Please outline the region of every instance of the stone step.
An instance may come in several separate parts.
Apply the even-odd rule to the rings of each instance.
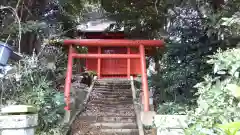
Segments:
[[[77,125],[78,127],[77,128],[81,129],[81,128],[100,129],[137,129],[138,127],[136,123],[132,123],[130,122],[126,123],[125,121],[125,123],[121,122],[116,123],[115,121],[115,123],[105,122],[96,122],[98,123],[91,121],[81,121],[77,123],[76,123],[75,127]]]
[[[117,105],[107,104],[98,104],[97,107],[102,107],[102,108],[106,107],[115,108],[134,108],[134,105],[132,104],[123,104],[125,105],[121,104]],[[88,102],[87,106],[90,107],[95,107],[96,105],[95,104],[91,104]]]
[[[92,97],[94,97],[105,98],[103,99],[108,98],[113,98],[111,99],[115,98],[113,99],[118,98],[127,98],[128,100],[128,98],[132,99],[132,95],[122,95],[118,94],[117,96],[117,94],[113,95],[109,94],[95,93],[93,93],[89,96]]]
[[[124,100],[112,101],[97,99],[89,101],[89,104],[109,104],[107,105],[111,104],[109,105],[114,105],[129,104],[133,104],[133,101],[132,100],[128,101],[130,100]]]
[[[102,122],[117,123],[122,122],[122,123],[126,122],[127,123],[132,123],[136,122],[136,118],[134,117],[129,116],[117,117],[101,116],[78,116],[77,118],[82,121],[86,121],[87,119],[87,121],[96,122]]]
[[[132,95],[132,92],[128,91],[109,91],[101,90],[97,90],[93,89],[94,94],[95,93],[99,93],[109,95],[119,95],[121,96],[126,95],[130,95],[128,96]]]
[[[112,83],[108,83],[104,82],[106,83],[102,82],[98,83],[99,82],[95,82],[94,86],[97,87],[110,86],[130,86],[128,85],[132,86],[131,85],[130,83],[120,83],[116,84]]]
[[[99,131],[106,134],[104,135],[111,135],[109,134],[116,135],[120,135],[124,134],[129,135],[139,135],[139,130],[137,129],[102,129]]]
[[[114,116],[117,117],[130,116],[134,117],[136,116],[135,112],[124,111],[114,112],[101,112],[97,110],[91,109],[89,110],[85,110],[84,114],[83,112],[82,115],[83,116],[105,116],[109,117],[107,116],[114,117]]]
[[[106,89],[130,89],[131,91],[131,86],[129,85],[113,85],[115,86],[110,85],[106,85],[102,86],[100,86],[102,85],[96,86],[93,88],[97,88],[101,89],[99,88]]]
[[[91,115],[94,111],[94,114],[97,114],[95,113],[100,114],[104,114],[108,115],[117,114],[117,115],[122,114],[127,114],[125,115],[130,114],[135,114],[134,110],[128,109],[123,109],[115,110],[117,109],[112,110],[108,109],[107,111],[107,109],[103,109],[99,110],[100,109],[93,107],[95,108],[88,108],[86,109],[86,113],[90,112]],[[133,116],[135,115],[130,115]]]
[[[98,95],[93,95],[89,97],[90,102],[92,100],[97,100],[112,101],[123,101],[124,99],[124,101],[128,100],[129,101],[133,101],[133,98],[131,97],[124,96],[126,97],[122,96],[110,97],[101,97]]]
[[[125,79],[111,79],[113,78],[106,80],[108,79],[99,79],[95,82],[104,83],[110,83],[113,84],[111,83],[117,84],[121,83],[122,84],[126,83],[130,83],[130,81]]]
[[[95,83],[94,86],[97,87],[111,86],[117,86],[121,87],[122,86],[126,86],[130,88],[131,88],[131,84],[129,83],[101,83],[103,84],[99,83]]]
[[[105,123],[101,122],[103,123],[92,123],[91,126],[96,127],[98,127],[99,130],[99,128],[102,129],[137,129],[138,128],[136,124],[137,123],[122,123],[124,122],[120,123]]]
[[[107,112],[112,112],[127,111],[134,111],[134,107],[133,106],[129,107],[115,108],[117,107],[110,107],[102,106],[104,107],[94,106],[86,106],[86,109],[91,109],[95,108],[93,109],[101,111],[104,112],[102,111]]]
[[[139,135],[139,133],[138,129],[101,129],[103,130],[95,129],[89,129],[81,132],[78,132],[71,135]]]
[[[130,93],[133,91],[131,89],[125,88],[110,88],[112,89],[108,88],[95,88],[92,90],[97,91],[107,91],[114,92],[112,91],[119,92],[126,92]]]

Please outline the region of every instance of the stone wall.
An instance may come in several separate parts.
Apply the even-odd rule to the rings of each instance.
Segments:
[[[188,127],[187,126],[187,122],[186,122],[188,118],[187,117],[186,115],[156,115],[154,118],[154,124],[156,125],[157,129],[157,135],[184,135],[184,128]]]

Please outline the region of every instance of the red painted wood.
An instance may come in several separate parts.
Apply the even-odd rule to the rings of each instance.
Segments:
[[[110,54],[108,59],[102,59],[101,62],[101,73],[102,77],[107,76],[105,77],[121,75],[127,77],[128,71],[127,66],[128,60],[125,58],[131,58],[130,75],[137,76],[135,75],[141,74],[140,62],[139,59],[141,57],[136,55],[139,54],[138,48],[130,48],[130,50],[129,54],[135,54],[133,55],[127,55],[128,52],[126,47],[102,47],[102,54]],[[86,64],[87,69],[90,69],[94,71],[98,71],[96,65],[95,67],[96,63],[95,61],[91,59],[87,59]],[[94,50],[94,47],[90,47],[88,51],[90,55],[91,54],[97,54],[97,46]],[[125,54],[122,56],[126,59],[121,58],[117,58],[116,59],[115,54]]]
[[[97,74],[98,72],[98,78],[101,78],[101,59],[102,58],[98,57],[98,67],[97,72],[98,70]],[[99,45],[98,49],[98,53],[100,56],[101,52],[101,47]]]
[[[63,41],[64,45],[73,45],[88,46],[96,46],[115,47],[124,47],[122,46],[136,47],[142,44],[143,45],[147,47],[150,46],[155,47],[159,47],[163,46],[164,42],[161,40],[135,40],[117,39],[113,40],[113,39],[81,39],[68,39],[70,40],[65,40]]]
[[[141,57],[140,62],[141,62],[140,66],[141,64],[142,76],[142,89],[144,93],[144,111],[149,111],[149,95],[148,86],[147,77],[146,62],[145,54],[145,50],[143,45],[140,45],[139,48]]]
[[[140,55],[138,54],[78,54],[74,53],[73,52],[72,57],[77,58],[87,58],[92,59],[90,58],[95,59],[101,58],[102,60],[102,58],[107,59],[112,59],[110,60],[115,59],[120,59],[135,58],[140,58]]]
[[[130,58],[128,58],[127,61],[127,76],[130,80],[131,72],[131,70],[130,66],[131,66],[130,62]],[[127,50],[127,54],[130,54],[130,48],[128,46]]]
[[[70,110],[70,93],[71,83],[72,73],[73,59],[72,55],[74,51],[72,47],[72,46],[69,47],[68,60],[67,69],[65,83],[64,93],[66,106],[65,109],[66,110]]]

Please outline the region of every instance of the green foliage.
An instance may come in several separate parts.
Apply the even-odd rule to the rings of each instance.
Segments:
[[[224,135],[239,135],[240,133],[238,132],[240,129],[240,122],[232,122],[230,123],[218,125],[216,126],[219,128],[226,134]]]
[[[93,71],[86,71],[91,78],[95,78],[93,77],[97,75],[97,72]]]
[[[58,92],[52,87],[52,83],[51,81],[46,79],[46,77],[38,73],[40,72],[31,72],[30,74],[24,75],[22,77],[21,85],[19,86],[20,91],[23,91],[18,94],[19,102],[19,103],[24,104],[33,105],[39,108],[39,113],[38,111],[39,117],[39,122],[40,128],[39,126],[39,131],[45,131],[55,127],[62,118],[62,117],[64,113],[64,100],[63,102],[64,97],[63,93]]]
[[[186,41],[189,43],[171,43],[167,44],[166,52],[163,55],[161,59],[161,69],[156,73],[152,74],[150,79],[151,83],[150,85],[157,89],[156,93],[159,98],[158,103],[161,103],[166,101],[174,102],[172,101],[183,102],[187,102],[192,103],[191,99],[195,99],[194,92],[195,94],[196,90],[191,88],[197,83],[202,80],[202,76],[211,71],[211,67],[205,63],[205,59],[206,55],[213,53],[216,49],[209,44],[200,43],[199,41],[194,42]],[[186,40],[191,40],[192,38],[191,36]],[[189,29],[189,33],[191,33],[190,31]]]
[[[43,29],[46,29],[47,27],[46,23],[38,21],[28,21],[24,23],[21,23],[21,29],[20,29],[23,34],[27,32],[35,32],[39,33],[39,34],[43,32]],[[6,31],[2,31],[4,32],[0,34],[8,34],[17,35],[19,31],[19,25],[17,24],[13,24],[9,29],[6,29]]]
[[[90,12],[94,11],[98,11],[96,10],[99,9],[99,1],[97,0],[67,0],[69,1],[63,0],[58,0],[60,8],[61,8],[62,14],[66,17],[70,18],[72,20],[68,20],[71,22],[69,23],[75,22],[79,22],[79,19],[82,20],[83,15],[81,14]],[[63,22],[66,23],[66,22],[67,21]]]
[[[42,33],[43,29],[46,29],[47,28],[47,24],[45,22],[35,21],[27,21],[26,23],[22,23],[22,31],[23,33],[30,32],[38,32],[39,34]]]
[[[120,22],[124,22],[126,32],[132,32],[137,35],[141,35],[139,34],[145,35],[145,38],[148,38],[153,37],[155,31],[160,28],[161,29],[166,21],[165,19],[166,19],[165,15],[167,12],[167,8],[171,7],[170,5],[168,6],[166,1],[156,1],[155,5],[154,2],[148,0],[143,2],[139,1],[138,2],[134,1],[120,0],[115,0],[111,1],[107,0],[102,0],[101,2],[102,6],[107,12],[115,14],[112,16],[110,16]],[[180,1],[176,1],[177,4]]]
[[[44,64],[39,62],[35,56],[30,57],[25,57],[21,63],[21,72],[17,72],[11,75],[5,80],[4,79],[2,85],[6,89],[10,89],[10,91],[6,91],[2,93],[4,98],[2,99],[4,104],[19,104],[32,105],[38,108],[39,121],[39,125],[36,133],[42,134],[44,132],[49,133],[53,129],[59,127],[64,114],[64,94],[56,89],[53,84],[53,80],[57,79],[53,76],[57,70],[55,71],[50,70],[46,67],[42,65]]]
[[[238,97],[238,93],[240,82],[239,76],[240,66],[240,57],[239,55],[240,49],[230,49],[223,52],[219,51],[214,55],[210,57],[211,59],[207,62],[214,65],[213,71],[213,75],[207,75],[204,77],[204,81],[199,83],[194,87],[198,89],[197,95],[199,96],[197,102],[198,106],[194,111],[189,113],[190,116],[193,118],[189,121],[190,127],[187,131],[193,135],[212,135],[217,133],[216,124],[224,124],[238,121],[240,120],[240,116],[238,112],[240,111],[239,100],[235,97]]]
[[[157,113],[163,115],[184,115],[186,114],[189,109],[190,111],[190,106],[187,104],[179,104],[172,102],[168,102],[166,103],[160,104],[158,107]]]
[[[222,55],[221,50],[220,50],[214,55],[210,57],[212,59],[207,61],[209,64],[213,64],[214,65],[214,69],[213,70],[214,74],[228,74],[232,77],[239,78],[240,59],[239,52],[240,54],[240,50],[238,49],[231,49],[233,50],[229,50],[225,51]]]
[[[223,9],[218,12],[212,12],[213,10],[206,2],[200,1],[182,1],[182,3],[177,5],[173,5],[176,3],[171,3],[171,6],[167,8],[174,13],[169,13],[167,18],[171,20],[169,26],[168,30],[170,36],[177,36],[174,38],[179,38],[177,41],[176,39],[166,40],[166,49],[163,55],[159,54],[160,58],[153,57],[154,61],[160,63],[159,69],[155,73],[151,75],[150,79],[151,83],[149,84],[157,89],[156,94],[157,102],[160,104],[167,101],[168,102],[187,102],[190,104],[194,103],[197,96],[195,95],[196,89],[193,89],[193,86],[197,83],[201,81],[203,76],[211,72],[211,65],[206,64],[206,57],[213,54],[219,47],[224,51],[227,47],[231,48],[236,46],[236,42],[232,44],[232,40],[227,39],[230,37],[235,36],[239,31],[240,27],[236,27],[236,22],[228,25],[223,25],[224,23],[227,24],[233,17],[236,21],[237,19],[238,10],[235,9],[231,10],[233,8],[230,6],[238,7],[240,1],[230,1],[225,4]],[[193,12],[195,14],[193,18],[192,16]],[[227,14],[226,10],[230,11]],[[180,8],[178,11],[176,7]]]

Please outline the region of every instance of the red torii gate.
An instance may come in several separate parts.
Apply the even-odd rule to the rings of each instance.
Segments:
[[[142,88],[144,97],[144,111],[149,111],[149,95],[147,79],[146,63],[145,52],[145,47],[162,47],[164,43],[162,40],[136,40],[116,39],[71,39],[67,40],[64,40],[63,44],[69,46],[68,61],[67,67],[67,71],[65,83],[65,88],[64,92],[66,105],[65,110],[70,110],[70,92],[72,73],[73,60],[74,58],[78,58],[78,59],[82,58],[93,59],[91,58],[97,59],[97,74],[100,79],[101,76],[101,59],[113,59],[111,58],[118,59],[127,59],[127,78],[130,78],[130,59],[138,59],[140,60],[141,68],[142,84]],[[127,54],[102,54],[101,52],[101,48],[103,47],[127,47]],[[73,48],[73,45],[92,47],[98,47],[98,53],[96,54],[80,54],[76,52]],[[136,47],[140,50],[138,54],[130,54],[130,47]]]

